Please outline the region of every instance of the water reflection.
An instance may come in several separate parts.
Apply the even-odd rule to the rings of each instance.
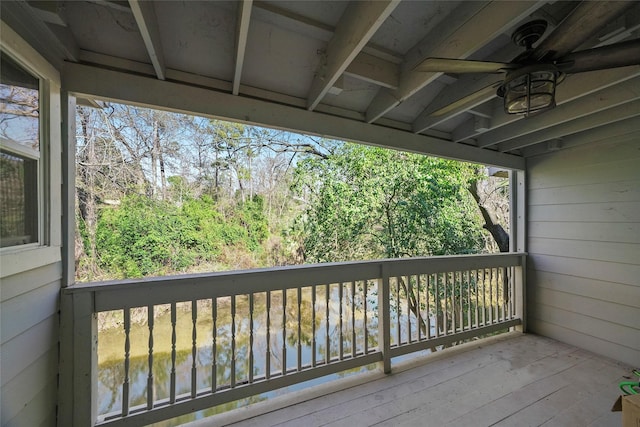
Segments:
[[[146,308],[133,309],[131,317],[138,322],[132,323],[130,333],[129,408],[147,404],[147,384],[151,382],[153,401],[169,399],[171,392],[171,373],[175,368],[176,396],[191,392],[192,373],[195,369],[196,390],[218,389],[263,378],[269,373],[271,375],[316,364],[323,364],[327,358],[351,357],[352,353],[360,354],[377,346],[377,325],[374,286],[369,283],[367,300],[365,305],[362,289],[365,284],[356,285],[334,285],[326,286],[311,287],[286,291],[283,304],[283,291],[256,294],[252,302],[246,294],[232,298],[219,299],[215,307],[207,300],[198,302],[195,326],[195,352],[192,337],[194,325],[190,303],[179,303],[176,308],[176,338],[175,367],[172,358],[172,331],[170,306],[154,306],[153,339],[154,347],[151,359],[148,353],[149,332]],[[124,355],[124,328],[120,326],[99,331],[98,409],[100,414],[112,414],[122,412],[123,384],[125,380]],[[278,392],[270,393],[223,405],[157,425],[169,426],[211,415],[264,399]],[[110,312],[111,323],[121,324],[122,312]],[[152,381],[149,382],[149,365],[152,358]],[[320,382],[329,380],[325,378],[313,382]],[[347,372],[333,378],[351,373]]]
[[[173,311],[170,305],[154,306],[151,341],[147,307],[131,309],[129,375],[129,408],[146,404],[149,397],[155,402],[170,398],[174,388],[176,397],[195,391],[210,392],[266,378],[270,376],[338,359],[366,353],[377,347],[377,281],[359,281],[352,283],[326,285],[254,294],[252,299],[245,295],[218,299],[215,304],[208,300],[178,303]],[[510,291],[502,292],[502,275],[478,271],[471,273],[444,273],[436,275],[392,279],[390,285],[390,305],[391,347],[417,340],[484,326],[487,319],[491,322],[501,313],[504,320]],[[100,415],[122,413],[123,384],[125,380],[123,311],[102,314],[102,324],[118,327],[103,327],[99,333],[98,407]],[[371,368],[364,367],[300,384],[281,390],[218,406],[157,424],[168,427],[219,413],[281,393]],[[149,343],[153,341],[153,348],[150,355]]]

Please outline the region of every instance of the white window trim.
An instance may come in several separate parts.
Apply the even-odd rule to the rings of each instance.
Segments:
[[[2,31],[0,39],[0,48],[21,66],[40,80],[40,148],[38,174],[38,226],[38,243],[0,248],[0,278],[61,261],[61,164],[60,160],[61,152],[60,73],[8,25],[2,20]],[[15,153],[25,154],[20,150]],[[33,158],[33,154],[26,156]]]

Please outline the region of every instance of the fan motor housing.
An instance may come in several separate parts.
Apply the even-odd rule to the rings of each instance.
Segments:
[[[532,45],[540,39],[546,30],[548,23],[544,20],[537,20],[531,21],[517,28],[512,35],[511,40],[518,46],[523,47],[528,50],[531,49]]]

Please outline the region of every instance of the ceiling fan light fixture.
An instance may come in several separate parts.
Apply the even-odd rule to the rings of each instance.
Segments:
[[[548,64],[537,64],[526,66],[507,74],[505,81],[498,90],[498,95],[504,98],[504,109],[507,114],[521,114],[526,116],[555,107],[555,90],[556,86],[559,82],[560,72],[554,65]]]

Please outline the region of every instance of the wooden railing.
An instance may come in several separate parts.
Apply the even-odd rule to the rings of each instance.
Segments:
[[[73,349],[63,353],[62,374],[74,390],[65,390],[73,404],[63,405],[61,417],[69,425],[139,426],[171,418],[353,368],[379,363],[385,372],[390,372],[392,357],[428,349],[432,350],[520,325],[523,318],[524,298],[523,253],[400,259],[298,266],[237,272],[225,272],[77,285],[64,290],[62,302],[63,335]],[[124,372],[117,412],[101,414],[97,406],[97,349],[98,345],[97,314],[110,311],[121,313],[123,336],[121,368]],[[135,384],[146,383],[144,402],[132,402],[131,347],[132,313],[141,317],[148,330],[146,348],[146,379]],[[189,320],[191,373],[189,384],[176,384],[176,345],[181,329],[176,327],[178,314],[187,311]],[[157,311],[168,312],[170,337],[166,349],[154,344]],[[155,372],[154,356],[162,352],[171,355],[169,372]],[[166,395],[153,395],[158,375],[168,378]],[[208,349],[207,368],[196,366],[196,353],[201,346]]]

